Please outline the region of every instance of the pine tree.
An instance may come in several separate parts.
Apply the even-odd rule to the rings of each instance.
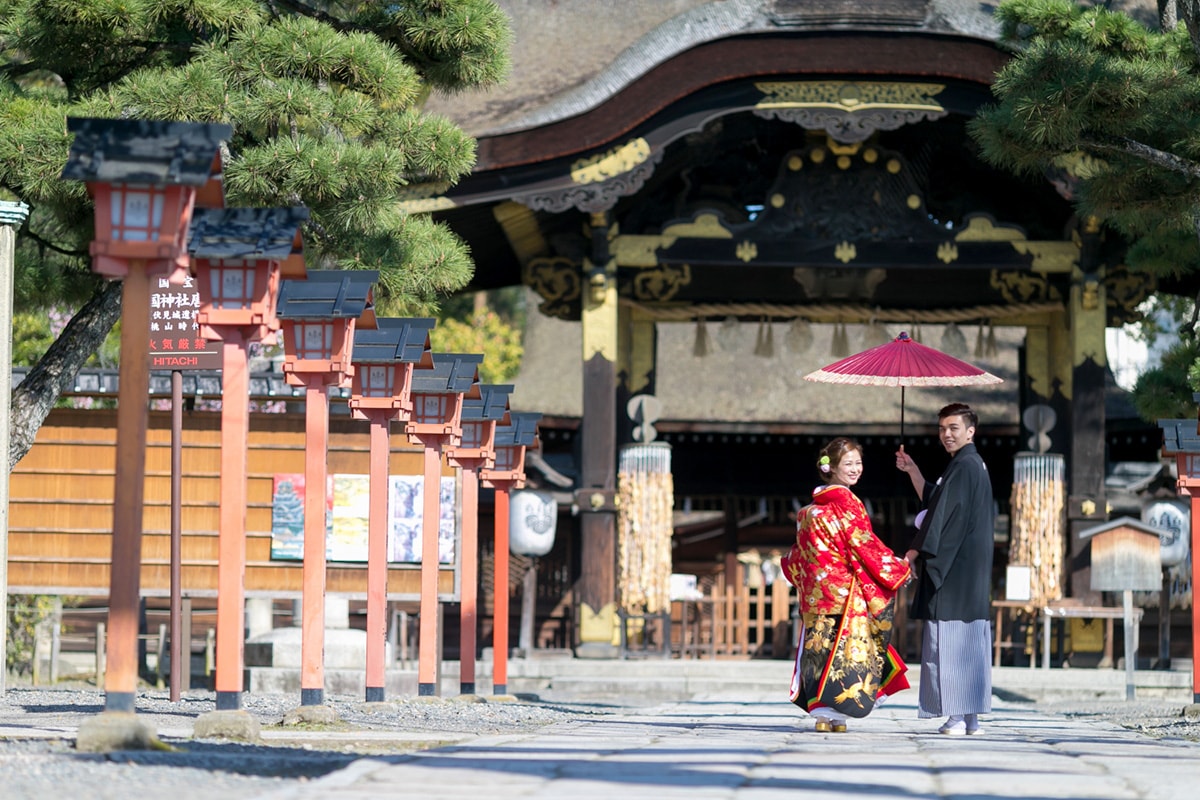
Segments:
[[[1006,0],[995,10],[1005,40],[1017,50],[1014,57],[999,73],[993,87],[998,103],[979,112],[969,129],[988,161],[1018,173],[1048,176],[1076,206],[1080,214],[1097,218],[1127,242],[1126,263],[1151,275],[1179,278],[1200,271],[1200,0],[1159,0],[1157,27],[1100,4],[1084,4],[1061,0]],[[1145,414],[1162,403],[1136,396],[1155,391],[1165,376],[1154,376],[1135,389],[1135,402]],[[1200,380],[1200,365],[1197,361],[1192,380]]]
[[[32,212],[18,235],[17,308],[29,308],[60,298],[83,306],[14,395],[10,467],[24,455],[50,408],[120,315],[120,284],[100,284],[90,275],[87,251],[93,216],[84,186],[59,179],[69,146],[65,117],[124,117],[229,123],[235,130],[223,163],[227,206],[308,206],[312,215],[304,233],[310,268],[380,270],[375,302],[383,314],[430,314],[439,298],[465,286],[474,268],[466,245],[443,226],[401,209],[405,192],[420,184],[451,185],[473,167],[475,142],[448,120],[422,112],[422,100],[432,91],[450,92],[497,83],[508,70],[509,21],[491,0],[412,0],[404,3],[223,0],[0,0],[0,194],[29,203]]]

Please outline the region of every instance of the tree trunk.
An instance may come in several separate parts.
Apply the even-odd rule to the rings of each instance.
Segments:
[[[90,356],[96,352],[121,314],[122,282],[112,281],[100,286],[92,297],[70,321],[37,364],[13,391],[11,409],[9,467],[10,471],[31,448],[39,428],[63,392],[72,385],[78,372]]]

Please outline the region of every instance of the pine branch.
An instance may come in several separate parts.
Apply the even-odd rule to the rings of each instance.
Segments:
[[[69,250],[56,245],[35,233],[26,226],[22,231],[22,237],[27,238],[37,243],[40,248],[58,253],[70,257],[87,257],[90,253],[86,250]]]
[[[369,31],[369,29],[353,24],[307,4],[293,0],[275,0],[270,5],[279,6],[299,15],[308,17],[328,25],[338,31],[344,33]]]
[[[1082,147],[1104,152],[1128,155],[1155,166],[1194,178],[1200,178],[1200,164],[1173,154],[1125,137],[1115,137],[1109,141],[1085,138],[1079,140]]]

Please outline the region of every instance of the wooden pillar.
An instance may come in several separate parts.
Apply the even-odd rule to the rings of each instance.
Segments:
[[[134,712],[138,677],[138,641],[141,559],[143,526],[146,440],[148,423],[150,282],[144,263],[132,263],[122,286],[122,301],[115,479],[108,624],[106,646],[105,711]]]
[[[441,636],[438,595],[440,507],[441,445],[425,441],[423,464],[422,548],[420,582],[420,608],[418,654],[418,695],[423,696],[435,696],[439,694],[440,684],[438,669],[440,664]]]
[[[656,390],[655,376],[657,333],[654,321],[643,313],[629,308],[621,308],[618,313],[618,352],[616,401],[616,415],[617,443],[624,444],[634,441],[633,429],[635,424],[626,411],[629,399],[640,394],[654,394]]]
[[[606,213],[592,214],[592,257],[585,261],[582,317],[583,359],[583,400],[580,508],[579,516],[582,562],[578,591],[578,618],[576,656],[583,658],[610,658],[616,656],[617,609],[616,586],[616,522],[612,501],[616,486],[616,367],[618,348],[618,304],[615,261],[609,255],[610,230]]]
[[[1192,662],[1193,678],[1192,682],[1193,704],[1200,708],[1200,610],[1200,603],[1197,603],[1196,582],[1193,576],[1192,585],[1191,619],[1192,623]],[[1191,576],[1200,575],[1200,494],[1192,494],[1190,498],[1190,542]],[[1169,616],[1169,607],[1166,612]]]
[[[1070,596],[1083,599],[1086,603],[1099,603],[1099,595],[1090,587],[1090,565],[1083,556],[1087,544],[1079,535],[1081,531],[1107,518],[1107,502],[1105,488],[1106,439],[1104,398],[1106,369],[1105,333],[1106,305],[1102,266],[1099,262],[1100,228],[1097,220],[1089,218],[1081,224],[1080,232],[1082,244],[1078,269],[1073,274],[1069,305],[1072,365],[1071,398],[1071,445],[1068,507]]]
[[[249,436],[249,372],[246,345],[239,334],[229,326],[222,342],[221,473],[219,481],[220,511],[217,613],[217,659],[215,681],[217,710],[240,710],[242,706],[244,641],[245,637],[245,590],[247,483],[248,477],[247,444]]]
[[[327,505],[327,465],[329,406],[328,387],[314,378],[306,387],[305,484],[302,578],[302,593],[301,706],[324,705],[324,669]]]
[[[387,596],[387,545],[390,444],[390,422],[394,414],[390,411],[376,410],[371,414],[370,427],[369,490],[368,532],[365,694],[365,702],[384,702],[386,694]]]

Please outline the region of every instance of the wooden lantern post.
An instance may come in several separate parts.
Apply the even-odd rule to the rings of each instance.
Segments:
[[[283,280],[276,310],[284,331],[285,360],[282,367],[289,385],[305,387],[306,420],[304,530],[302,580],[301,706],[320,706],[324,704],[324,624],[326,569],[328,424],[329,420],[329,388],[346,386],[354,372],[351,359],[356,319],[369,312],[370,289],[379,276],[375,271],[336,271],[310,272],[306,280]]]
[[[253,341],[274,342],[280,325],[275,312],[281,276],[280,264],[302,248],[300,226],[308,217],[307,208],[198,209],[193,222],[189,245],[200,301],[197,317],[203,338],[222,342],[221,463],[219,481],[218,575],[215,686],[217,711],[238,711],[242,708],[245,595],[244,585],[247,494],[247,442],[249,434],[249,371],[248,344]]]
[[[438,695],[437,665],[440,661],[441,635],[438,614],[439,545],[441,457],[443,448],[457,446],[461,439],[461,412],[464,395],[478,399],[478,366],[482,361],[483,355],[433,353],[431,367],[416,369],[413,374],[413,409],[405,429],[407,436],[424,447],[422,525],[420,621],[418,649],[418,692],[421,697]]]
[[[510,413],[508,424],[499,425],[496,430],[494,466],[479,471],[483,484],[495,490],[494,515],[493,686],[493,695],[507,695],[507,676],[509,612],[509,504],[511,489],[523,488],[525,482],[524,463],[527,449],[537,445],[537,423],[541,415],[534,413]]]
[[[494,446],[496,426],[508,419],[508,397],[514,387],[510,385],[483,384],[479,386],[480,399],[464,399],[462,414],[462,437],[460,445],[446,449],[449,464],[462,469],[462,544],[460,558],[460,694],[475,695],[477,632],[478,540],[478,506],[479,470],[493,467],[495,459]]]
[[[354,335],[352,393],[348,402],[353,418],[370,421],[370,462],[368,532],[365,702],[382,702],[385,698],[387,620],[386,616],[388,555],[387,551],[390,439],[389,430],[392,419],[407,419],[412,410],[411,387],[414,366],[420,362],[432,367],[429,333],[437,321],[428,318],[410,319],[378,318],[374,329],[358,329]]]
[[[95,237],[90,246],[93,271],[105,277],[123,280],[113,524],[105,685],[105,711],[131,713],[135,710],[142,531],[149,376],[150,278],[166,273],[175,284],[185,281],[189,261],[186,246],[197,191],[220,172],[219,145],[233,133],[228,125],[156,121],[69,118],[67,129],[75,135],[62,178],[85,182],[95,203]]]
[[[1192,625],[1193,708],[1200,709],[1200,636],[1200,603],[1197,603],[1195,578],[1200,568],[1200,478],[1200,426],[1196,420],[1157,420],[1164,433],[1163,455],[1175,457],[1177,466],[1177,490],[1179,494],[1190,498],[1190,542],[1192,586],[1193,596],[1191,605]]]

